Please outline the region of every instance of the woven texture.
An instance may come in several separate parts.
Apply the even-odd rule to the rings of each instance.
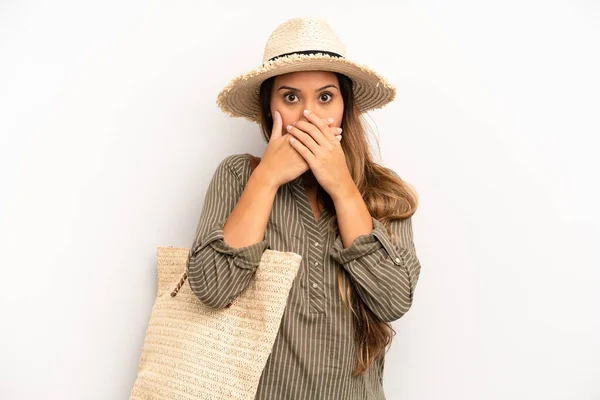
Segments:
[[[301,258],[299,254],[268,249],[263,253],[260,263],[252,280],[244,291],[234,299],[230,307],[223,309],[215,309],[205,305],[198,300],[186,281],[174,298],[170,295],[185,274],[189,248],[157,247],[158,292],[148,325],[138,368],[138,375],[131,392],[130,400],[139,399],[175,399],[180,400],[203,399],[245,399],[250,400],[254,398],[261,374],[273,346],[287,301],[288,294],[300,266]]]
[[[272,58],[295,51],[316,50],[334,52],[346,58],[346,51],[345,47],[333,30],[325,21],[319,18],[293,18],[279,25],[270,36],[265,47],[263,58],[263,64]]]

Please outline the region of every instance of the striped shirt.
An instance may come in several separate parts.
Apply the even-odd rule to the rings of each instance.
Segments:
[[[343,248],[341,236],[328,231],[329,212],[324,209],[316,221],[300,176],[278,188],[263,240],[245,247],[233,248],[223,241],[223,227],[242,194],[250,175],[250,154],[235,154],[225,157],[217,168],[208,188],[193,244],[190,249],[187,269],[189,284],[201,302],[214,307],[224,307],[248,285],[265,249],[292,252],[302,255],[301,265],[291,288],[279,330],[259,383],[255,400],[384,399],[383,386],[384,358],[379,359],[364,376],[352,377],[351,373],[356,366],[355,338],[352,312],[346,310],[340,297],[337,280],[337,268],[342,266],[344,285],[352,283],[361,299],[380,319],[391,322],[398,319],[409,310],[420,271],[420,264],[414,248],[411,219],[393,221],[391,227],[396,236],[394,243],[382,223],[373,217],[373,232],[357,237],[349,247]]]

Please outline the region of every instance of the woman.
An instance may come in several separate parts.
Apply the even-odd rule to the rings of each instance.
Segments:
[[[385,352],[394,334],[390,322],[398,319],[409,310],[420,271],[420,265],[413,242],[411,219],[418,205],[416,194],[395,172],[374,163],[359,114],[388,104],[395,97],[395,89],[376,73],[345,58],[345,49],[326,22],[317,18],[296,18],[279,25],[267,42],[262,66],[233,80],[219,95],[217,103],[230,116],[243,117],[260,124],[267,146],[256,169],[251,174],[249,154],[230,155],[220,163],[210,183],[188,262],[188,278],[193,291],[201,301],[216,308],[226,307],[249,283],[265,249],[294,252],[303,255],[302,264],[291,289],[279,331],[259,384],[255,399],[384,399],[382,382]]]

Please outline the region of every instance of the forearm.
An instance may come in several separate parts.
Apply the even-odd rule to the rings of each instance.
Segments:
[[[330,254],[350,275],[360,297],[371,310],[382,320],[391,322],[403,316],[411,307],[413,296],[420,271],[420,263],[415,251],[412,236],[412,226],[411,219],[393,220],[390,224],[390,228],[396,237],[396,243],[393,242],[386,228],[382,222],[372,217],[373,231],[368,234],[359,236],[347,247],[343,246],[341,237],[337,237],[332,247]]]
[[[345,248],[349,247],[356,238],[362,235],[372,233],[373,227],[372,218],[359,190],[355,185],[349,189],[347,194],[334,199],[334,204],[336,212],[340,233],[344,247]]]
[[[391,322],[403,316],[411,306],[414,291],[420,270],[420,264],[414,250],[410,220],[394,220],[390,228],[399,236],[400,246],[394,244],[382,223],[370,215],[367,207],[358,189],[349,188],[343,196],[337,196],[334,200],[340,232],[340,236],[334,244],[331,255],[351,276],[359,295],[372,311],[382,320]]]
[[[215,308],[225,308],[238,294],[246,288],[260,262],[262,254],[269,245],[266,240],[262,239],[276,190],[271,190],[271,187],[256,169],[247,182],[240,182],[240,171],[235,171],[233,167],[241,161],[238,155],[233,155],[224,159],[217,168],[207,191],[195,238],[190,250],[187,263],[188,281],[193,291],[201,302]],[[227,222],[227,238],[225,239],[224,228]]]
[[[260,164],[251,175],[237,204],[229,216],[223,228],[223,239],[225,243],[235,248],[245,247],[263,240],[268,220],[278,188],[268,177],[268,171],[262,170]]]

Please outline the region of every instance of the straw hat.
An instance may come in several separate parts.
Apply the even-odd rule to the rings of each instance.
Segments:
[[[243,117],[253,122],[258,122],[260,109],[259,96],[260,85],[267,79],[274,76],[299,71],[329,71],[344,74],[352,80],[355,102],[360,113],[383,107],[394,99],[396,92],[395,88],[382,77],[367,67],[347,59],[345,47],[329,25],[323,19],[314,17],[291,18],[279,25],[270,36],[265,47],[262,65],[235,78],[226,85],[217,96],[217,104],[227,114],[232,117]]]

